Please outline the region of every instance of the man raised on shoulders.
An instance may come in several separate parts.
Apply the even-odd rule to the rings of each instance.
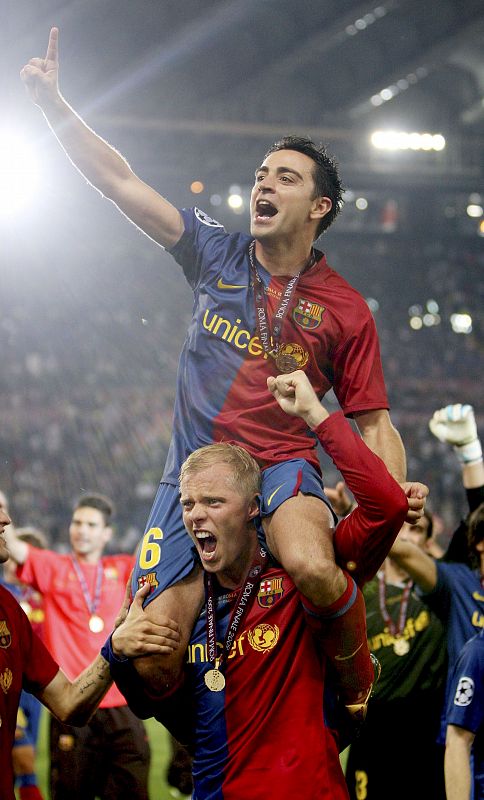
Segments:
[[[155,619],[165,613],[180,620],[183,640],[187,645],[203,592],[200,575],[190,551],[178,505],[177,475],[185,458],[200,445],[228,439],[249,450],[263,469],[262,486],[264,530],[271,552],[282,563],[309,604],[333,618],[335,649],[326,650],[347,688],[347,703],[356,704],[365,696],[373,673],[366,645],[364,603],[351,575],[336,564],[332,543],[333,518],[323,488],[314,439],[299,418],[289,421],[266,389],[267,378],[302,367],[321,398],[332,386],[346,415],[354,416],[367,445],[382,457],[397,481],[405,481],[405,456],[400,437],[391,424],[374,322],[364,299],[329,267],[323,254],[313,249],[313,242],[332,223],[341,207],[342,186],[333,160],[309,140],[290,136],[273,145],[257,169],[251,199],[251,235],[226,233],[221,225],[197,209],[179,210],[134,174],[124,158],[91,130],[67,104],[58,89],[58,30],[53,28],[45,58],[32,59],[21,72],[32,100],[39,105],[66,153],[83,175],[149,237],[169,250],[182,267],[195,295],[194,313],[180,361],[172,441],[165,469],[140,550],[134,582],[148,580],[153,587],[145,611]],[[180,666],[177,655],[172,662],[144,658],[137,667],[154,691],[171,683]],[[350,649],[354,630],[360,630],[362,648]],[[416,515],[423,504],[423,495],[412,497]]]

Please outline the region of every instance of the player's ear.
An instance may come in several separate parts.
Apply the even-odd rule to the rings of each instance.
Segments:
[[[258,515],[260,510],[259,507],[259,499],[256,495],[249,503],[247,519],[250,520],[254,519]]]
[[[113,535],[113,530],[111,526],[105,526],[104,531],[104,542],[106,543],[110,541]]]
[[[331,210],[332,206],[332,200],[328,197],[321,196],[315,198],[313,202],[313,206],[310,213],[310,218],[314,220],[323,218]]]

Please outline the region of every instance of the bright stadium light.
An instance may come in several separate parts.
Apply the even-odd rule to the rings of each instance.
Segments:
[[[441,151],[445,146],[445,138],[440,134],[423,133],[389,130],[377,130],[371,136],[371,143],[377,149],[391,151],[408,150]]]
[[[452,328],[455,333],[466,334],[470,334],[472,331],[472,317],[467,313],[453,313],[450,318]]]
[[[27,143],[20,134],[6,131],[0,131],[0,216],[9,217],[23,209],[31,202],[37,191],[40,181],[40,169],[38,161],[33,150]]]
[[[236,193],[231,193],[233,194],[229,194],[227,201],[230,208],[236,213],[242,213],[244,204],[243,198],[240,194]]]

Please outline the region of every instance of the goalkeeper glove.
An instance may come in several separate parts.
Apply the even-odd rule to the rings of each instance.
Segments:
[[[458,459],[464,465],[469,465],[477,463],[483,459],[481,443],[478,437],[474,413],[472,405],[460,404],[449,405],[436,411],[430,421],[429,427],[434,436],[442,442],[451,443]]]

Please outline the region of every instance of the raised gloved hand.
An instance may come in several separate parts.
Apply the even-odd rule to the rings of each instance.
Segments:
[[[470,404],[459,404],[449,405],[436,411],[429,422],[429,427],[432,433],[442,442],[446,442],[454,446],[454,450],[460,462],[467,465],[478,463],[483,458],[481,443],[478,437],[473,408]]]

